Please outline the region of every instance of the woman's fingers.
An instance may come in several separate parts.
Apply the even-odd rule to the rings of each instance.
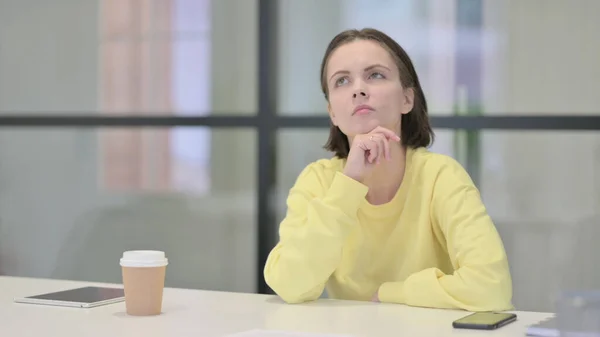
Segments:
[[[390,160],[391,158],[391,154],[389,141],[387,138],[383,137],[382,137],[380,141],[381,144],[383,149],[384,157],[385,159]]]
[[[379,143],[375,135],[370,135],[368,141],[369,156],[367,157],[369,163],[374,163],[377,158],[379,157],[380,153]]]
[[[380,133],[384,135],[390,140],[399,141],[400,139],[401,138],[392,131],[388,129],[378,126],[369,133],[370,134],[376,133]]]
[[[390,141],[399,141],[400,139],[395,133],[382,127],[377,127],[368,134],[361,135],[361,146],[367,155],[367,161],[370,163],[380,162],[381,158],[389,160],[391,159],[391,150]]]
[[[373,150],[370,154],[372,154],[371,158],[369,158],[369,162],[374,162],[375,160],[378,164],[382,159],[389,159],[390,155],[389,140],[384,136],[380,134],[374,134],[376,135],[371,135],[369,139],[373,142],[372,146]]]

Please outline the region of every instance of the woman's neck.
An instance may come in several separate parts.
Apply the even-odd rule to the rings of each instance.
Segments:
[[[384,204],[390,202],[396,194],[403,180],[405,171],[406,161],[406,148],[400,144],[389,144],[396,146],[391,146],[390,152],[391,156],[390,160],[382,159],[373,169],[369,175],[363,182],[369,189],[367,196],[367,201],[374,205]]]

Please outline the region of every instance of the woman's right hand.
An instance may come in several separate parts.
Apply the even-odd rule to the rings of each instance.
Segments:
[[[383,159],[390,160],[390,142],[400,142],[400,137],[390,130],[379,126],[366,134],[362,134],[356,135],[353,139],[343,173],[347,176],[362,183],[369,170]]]

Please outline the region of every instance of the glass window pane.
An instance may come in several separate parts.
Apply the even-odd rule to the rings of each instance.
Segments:
[[[139,34],[139,17],[142,12],[137,7],[133,0],[98,0],[98,4],[100,7],[101,18],[100,25],[101,28],[100,33],[101,38],[123,38],[127,36],[132,36],[135,34]]]
[[[101,36],[106,39],[141,38],[145,35],[157,34],[164,37],[174,34],[190,36],[210,32],[211,26],[211,6],[212,0],[98,0],[101,11]]]
[[[323,148],[328,138],[329,129],[323,129],[286,129],[278,131],[277,136],[277,174],[276,178],[277,184],[276,189],[277,221],[281,221],[285,214],[286,200],[289,190],[295,182],[298,175],[308,164],[322,158],[329,158],[334,155]]]
[[[558,291],[568,289],[596,288],[600,281],[600,273],[590,266],[598,265],[600,253],[593,238],[598,237],[600,226],[600,179],[596,172],[600,172],[600,135],[592,132],[530,132],[484,131],[481,135],[480,171],[482,196],[504,240],[513,273],[515,305],[522,310],[552,311]]]
[[[206,32],[210,31],[211,15],[211,8],[213,0],[171,0],[174,1],[173,17],[176,22],[174,28],[178,33],[187,33],[185,34]],[[163,0],[154,0],[157,1],[165,1]]]
[[[0,109],[0,113],[49,113],[69,111],[91,112],[97,110],[98,90],[98,10],[96,1],[75,1],[59,0],[38,2],[13,0],[0,1]]]
[[[576,7],[559,0],[505,1],[433,0],[377,1],[377,5],[365,0],[305,1],[282,1],[280,7],[279,51],[281,56],[279,67],[279,113],[287,115],[326,114],[326,105],[319,85],[319,71],[321,59],[330,40],[338,33],[347,28],[373,27],[384,31],[402,45],[414,62],[433,115],[467,114],[471,115],[488,114],[599,114],[600,98],[593,92],[600,84],[600,44],[591,42],[596,40],[595,34],[600,28],[596,13],[600,12],[600,2],[593,0],[581,0]],[[565,41],[560,48],[556,47],[556,40]],[[306,20],[313,23],[307,27]]]
[[[210,64],[210,40],[204,39],[202,40],[183,40],[172,43],[171,50],[171,56],[174,60],[171,64],[171,71],[172,91],[170,97],[170,107],[175,114],[180,115],[196,115],[200,114],[205,115],[209,113],[211,108],[211,79],[206,75],[211,73]],[[199,62],[199,60],[206,60],[206,62]]]
[[[592,0],[583,0],[572,6],[565,2],[557,0],[548,1],[537,0],[533,1],[507,1],[499,2],[487,1],[484,9],[485,29],[483,75],[485,111],[489,114],[529,114],[533,115],[546,114],[574,114],[599,115],[598,105],[600,98],[595,92],[600,82],[600,45],[597,41],[596,32],[600,31],[600,23],[596,15],[600,10],[600,2]],[[555,41],[564,41],[558,48]]]
[[[0,130],[0,264],[0,274],[5,275],[107,282],[121,282],[119,256],[126,249],[159,249],[165,251],[170,261],[167,271],[167,286],[250,292],[256,291],[256,170],[256,133],[252,130],[212,130],[199,128],[145,129],[35,129]]]
[[[40,4],[10,0],[0,2],[0,66],[0,113],[89,115],[94,114],[160,115],[255,114],[257,109],[257,89],[258,7],[257,0],[240,1],[234,0],[101,0],[72,3],[64,0],[54,0]]]
[[[211,79],[207,76],[210,72],[210,39],[195,40],[179,39],[171,41],[165,40],[142,41],[131,44],[122,41],[107,44],[102,47],[104,57],[102,82],[103,96],[101,109],[105,114],[136,115],[144,114],[149,115],[209,115],[211,107]]]
[[[513,278],[514,294],[514,304],[518,309],[549,312],[554,310],[554,301],[559,291],[571,289],[585,289],[596,288],[600,282],[600,272],[590,266],[598,265],[600,253],[595,240],[600,234],[600,174],[600,135],[593,132],[565,132],[483,131],[467,133],[463,131],[436,130],[437,140],[431,151],[448,155],[460,161],[478,185],[484,202],[503,239],[510,263]],[[277,221],[281,221],[285,214],[285,200],[300,171],[312,161],[332,156],[321,149],[327,138],[328,130],[323,128],[310,130],[281,130],[278,135],[277,170]]]

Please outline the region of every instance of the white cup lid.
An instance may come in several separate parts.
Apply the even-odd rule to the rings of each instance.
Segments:
[[[168,264],[168,260],[165,256],[165,253],[161,251],[143,250],[138,250],[136,251],[128,251],[124,252],[122,257],[120,260],[120,265],[126,267],[154,267],[165,266]]]

